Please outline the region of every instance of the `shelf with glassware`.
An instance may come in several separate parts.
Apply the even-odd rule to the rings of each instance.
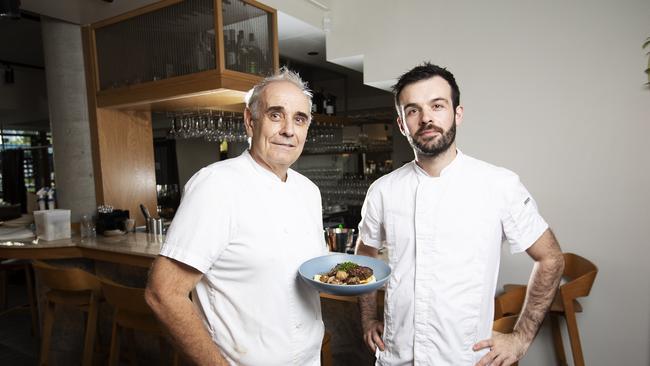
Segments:
[[[360,124],[350,123],[352,119],[347,119],[346,123],[340,123],[340,116],[328,122],[315,118],[310,127],[303,152],[295,167],[302,174],[306,176],[318,186],[321,192],[324,219],[330,224],[356,225],[362,204],[369,186],[380,176],[392,171],[392,129],[389,123],[376,121]]]
[[[101,22],[85,27],[87,54],[87,63],[94,68],[93,78],[98,107],[160,110],[164,108],[169,109],[170,105],[160,102],[184,100],[184,105],[213,106],[223,106],[241,104],[245,93],[263,77],[279,67],[277,35],[277,10],[252,0],[165,0]]]
[[[306,140],[303,155],[310,155],[346,154],[361,153],[392,153],[392,140],[388,122],[380,121],[365,122],[362,124],[356,123],[353,119],[336,116],[314,115]],[[379,129],[375,128],[379,125]]]
[[[247,142],[247,135],[243,121],[243,113],[227,111],[213,108],[214,109],[204,109],[184,110],[164,113],[164,117],[168,122],[169,128],[166,135],[166,139],[203,139],[209,142],[217,142],[221,143],[226,142]]]

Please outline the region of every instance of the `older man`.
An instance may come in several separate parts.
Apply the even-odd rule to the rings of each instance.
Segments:
[[[358,253],[376,257],[379,248],[387,245],[392,275],[386,289],[384,323],[376,319],[376,304],[373,296],[364,296],[361,301],[362,323],[365,341],[376,353],[378,365],[509,365],[522,357],[533,340],[555,293],[564,264],[558,243],[538,211],[534,200],[514,173],[463,154],[455,146],[456,127],[463,122],[463,108],[460,104],[460,91],[453,75],[446,69],[427,63],[416,67],[401,76],[394,88],[399,128],[413,148],[415,160],[376,181],[368,191],[362,212]],[[493,305],[503,237],[509,241],[511,252],[527,252],[535,262],[523,311],[512,334],[491,334]]]
[[[298,158],[303,148],[310,122],[311,94],[297,74],[283,68],[280,73],[264,80],[249,93],[244,114],[245,127],[251,140],[250,149],[236,158],[215,163],[200,170],[186,185],[183,199],[159,256],[153,265],[146,294],[147,301],[178,347],[193,362],[200,365],[318,365],[323,330],[318,293],[297,279],[297,269],[303,261],[327,252],[322,232],[321,199],[319,190],[312,182],[289,168]],[[192,289],[195,307],[187,296]]]

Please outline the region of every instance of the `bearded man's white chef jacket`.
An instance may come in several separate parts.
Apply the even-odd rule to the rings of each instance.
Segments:
[[[514,173],[467,156],[458,151],[457,157],[441,172],[440,177],[431,177],[413,161],[376,181],[369,189],[362,210],[362,220],[359,225],[360,237],[364,244],[377,248],[386,247],[392,274],[386,286],[383,339],[386,351],[376,350],[377,365],[474,365],[487,351],[474,352],[471,347],[477,342],[491,337],[495,289],[499,270],[500,250],[504,235],[509,243],[511,253],[524,251],[538,239],[549,226],[538,213],[535,202]]]
[[[160,254],[193,267],[204,274],[194,291],[193,298],[209,332],[225,357],[232,365],[319,365],[321,344],[324,330],[321,314],[319,294],[298,277],[298,268],[304,261],[327,253],[322,226],[321,197],[317,186],[295,171],[289,169],[286,182],[282,182],[277,176],[257,163],[247,151],[240,156],[212,164],[196,173],[186,185],[182,202],[169,230]]]

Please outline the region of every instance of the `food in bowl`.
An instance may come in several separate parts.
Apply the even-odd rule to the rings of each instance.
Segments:
[[[348,261],[336,264],[328,273],[314,275],[314,280],[323,283],[341,285],[358,285],[371,283],[376,281],[372,268],[359,265],[353,262]]]

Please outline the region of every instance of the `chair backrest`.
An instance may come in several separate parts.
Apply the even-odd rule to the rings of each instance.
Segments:
[[[503,293],[495,298],[495,302],[494,319],[498,319],[507,316],[520,314],[525,299],[526,291],[526,286],[518,286],[509,288]]]
[[[590,261],[585,258],[573,253],[564,253],[565,267],[563,273],[563,277],[567,282],[560,286],[560,292],[564,297],[573,298],[588,296],[598,271],[597,267]]]
[[[100,292],[100,281],[92,274],[79,268],[53,266],[47,263],[37,260],[33,260],[32,263],[34,269],[40,274],[40,278],[44,285],[54,290],[73,291],[87,291]]]
[[[100,278],[102,292],[107,302],[116,309],[142,314],[154,314],[144,299],[144,289],[125,286],[114,282],[105,278]]]
[[[513,330],[519,316],[520,315],[512,315],[503,317],[496,319],[493,323],[493,330],[502,333],[512,333]]]

